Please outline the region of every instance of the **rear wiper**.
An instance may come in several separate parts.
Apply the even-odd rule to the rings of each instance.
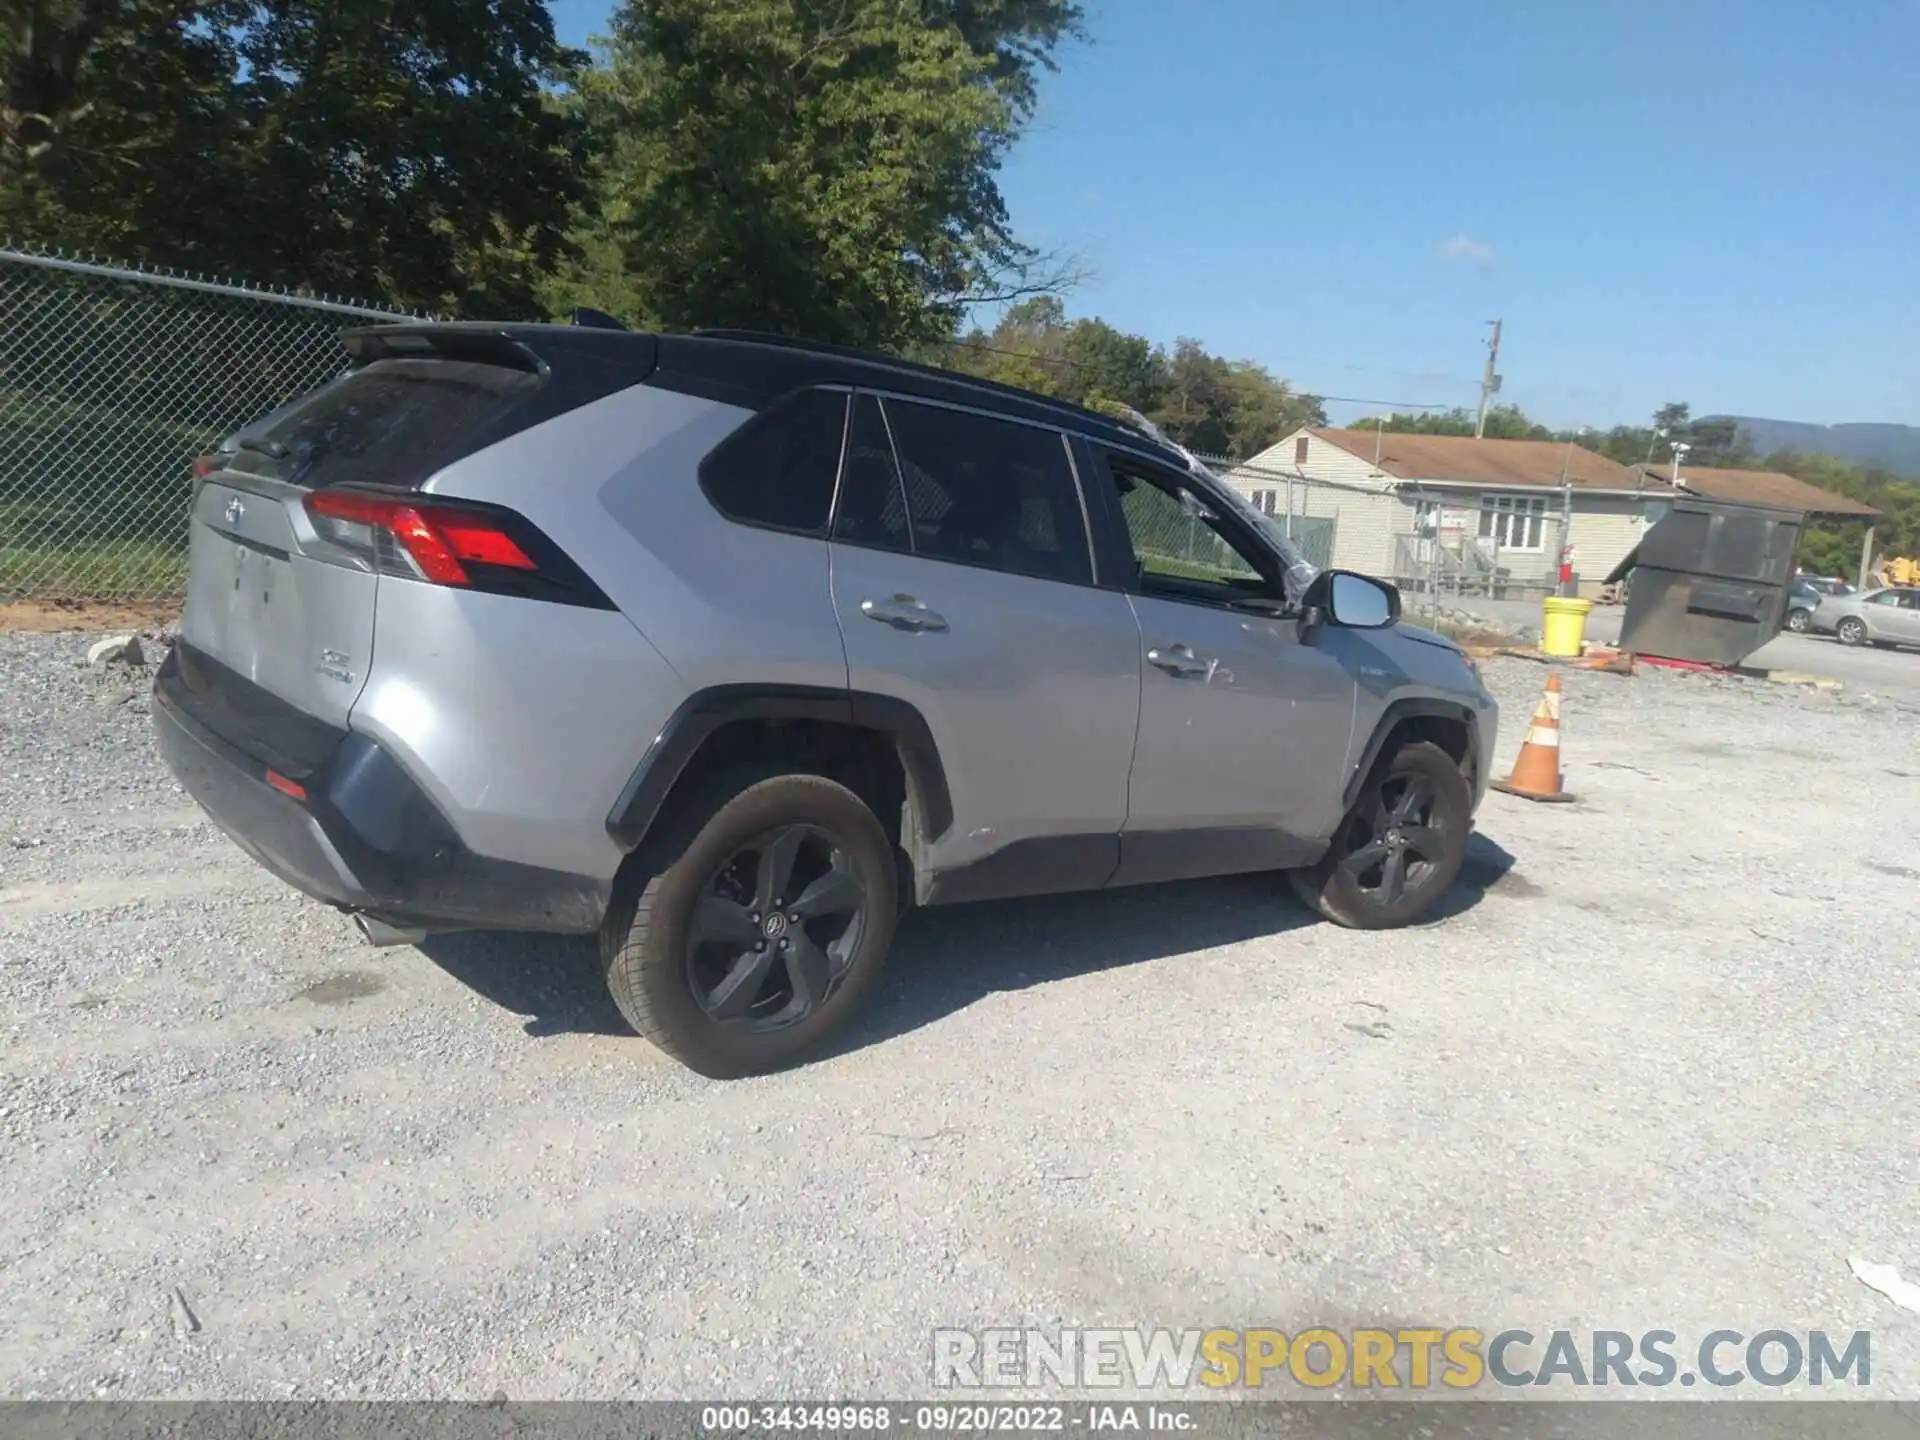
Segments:
[[[277,442],[265,439],[237,438],[233,443],[236,451],[249,451],[262,454],[276,460],[285,460],[291,453],[288,447]]]

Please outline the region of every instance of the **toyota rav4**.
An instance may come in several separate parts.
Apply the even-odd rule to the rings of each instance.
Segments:
[[[391,325],[350,332],[341,377],[240,432],[195,465],[189,590],[180,636],[156,678],[155,726],[173,774],[238,845],[293,887],[353,915],[376,943],[469,928],[597,934],[610,993],[633,1028],[688,1066],[713,1077],[765,1072],[816,1048],[873,989],[904,908],[1258,871],[1286,872],[1306,903],[1346,927],[1393,928],[1426,912],[1454,880],[1484,788],[1498,711],[1466,656],[1446,639],[1403,623],[1393,586],[1304,564],[1275,522],[1155,430],[1006,387],[862,353],[736,332],[659,335],[574,326]]]

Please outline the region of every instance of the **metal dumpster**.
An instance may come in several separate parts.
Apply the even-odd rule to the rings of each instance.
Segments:
[[[1627,652],[1720,665],[1735,665],[1780,633],[1804,515],[1797,510],[1691,497],[1675,499],[1672,508],[1608,577],[1610,584],[1627,577],[1629,589],[1619,645]]]

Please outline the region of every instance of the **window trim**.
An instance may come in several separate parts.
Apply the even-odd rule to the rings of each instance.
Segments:
[[[798,385],[750,415],[706,451],[696,464],[696,481],[702,497],[717,516],[727,523],[763,532],[824,541],[830,537],[836,515],[847,449],[853,399],[852,387],[833,383]],[[739,516],[722,506],[715,498],[708,480],[708,467],[730,447],[751,433],[779,408],[815,393],[839,394],[842,398],[842,432],[829,495],[829,506],[821,527],[802,529]]]
[[[1479,540],[1497,539],[1499,553],[1544,554],[1547,548],[1546,541],[1547,496],[1514,491],[1482,491],[1479,512],[1481,516],[1505,517],[1510,522],[1513,517],[1531,518],[1537,515],[1540,521],[1538,542],[1531,544],[1511,544],[1497,535],[1490,536],[1483,532],[1476,536]],[[1496,529],[1500,522],[1496,517]]]
[[[1064,432],[1060,432],[1058,437],[1064,450],[1083,522],[1083,537],[1088,553],[1090,583],[1093,588],[1101,588],[1101,575],[1100,558],[1094,540],[1093,526],[1072,439]]]
[[[1100,584],[1101,568],[1085,487],[1074,455],[1073,434],[1056,426],[981,408],[865,386],[835,387],[850,390],[846,428],[843,432],[840,468],[825,533],[828,543],[930,563],[949,564],[1015,579],[1087,589],[1112,588]],[[1062,442],[1068,475],[1079,509],[1088,565],[1087,578],[1065,578],[1035,574],[959,557],[926,553],[919,550],[914,524],[910,490],[906,483],[890,413],[890,402],[948,410],[996,422],[1018,425],[1055,436]],[[844,477],[850,438],[852,409],[863,395],[875,400],[892,454],[906,519],[908,550],[904,550],[833,536],[840,519],[840,477]]]

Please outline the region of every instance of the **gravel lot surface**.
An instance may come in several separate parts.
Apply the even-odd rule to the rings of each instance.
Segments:
[[[1566,807],[1489,796],[1469,872],[1436,922],[1398,935],[1354,934],[1314,921],[1266,877],[910,916],[878,1001],[835,1057],[778,1077],[723,1085],[692,1077],[628,1034],[602,995],[589,944],[475,935],[374,952],[343,918],[281,887],[206,823],[161,767],[147,733],[147,671],[88,671],[85,636],[0,634],[0,1396],[39,1397],[903,1396],[928,1393],[931,1328],[1026,1323],[1675,1329],[1685,1347],[1715,1329],[1872,1330],[1872,1394],[1920,1398],[1920,1321],[1856,1282],[1846,1258],[1893,1262],[1920,1279],[1920,999],[1920,735],[1911,709],[1881,700],[1671,674],[1566,677]],[[1505,710],[1500,769],[1509,764],[1547,670],[1502,660],[1487,669]]]
[[[1747,657],[1744,664],[1755,669],[1809,673],[1838,679],[1857,697],[1873,696],[1911,706],[1920,712],[1920,650],[1843,645],[1831,635],[1798,635],[1783,631]],[[1543,619],[1539,600],[1493,600],[1477,597],[1455,602],[1444,607],[1461,618],[1492,622],[1536,637]],[[1583,636],[1599,644],[1617,644],[1625,616],[1625,607],[1596,605],[1588,614]],[[1408,597],[1410,618],[1421,624],[1426,613],[1420,597]]]

